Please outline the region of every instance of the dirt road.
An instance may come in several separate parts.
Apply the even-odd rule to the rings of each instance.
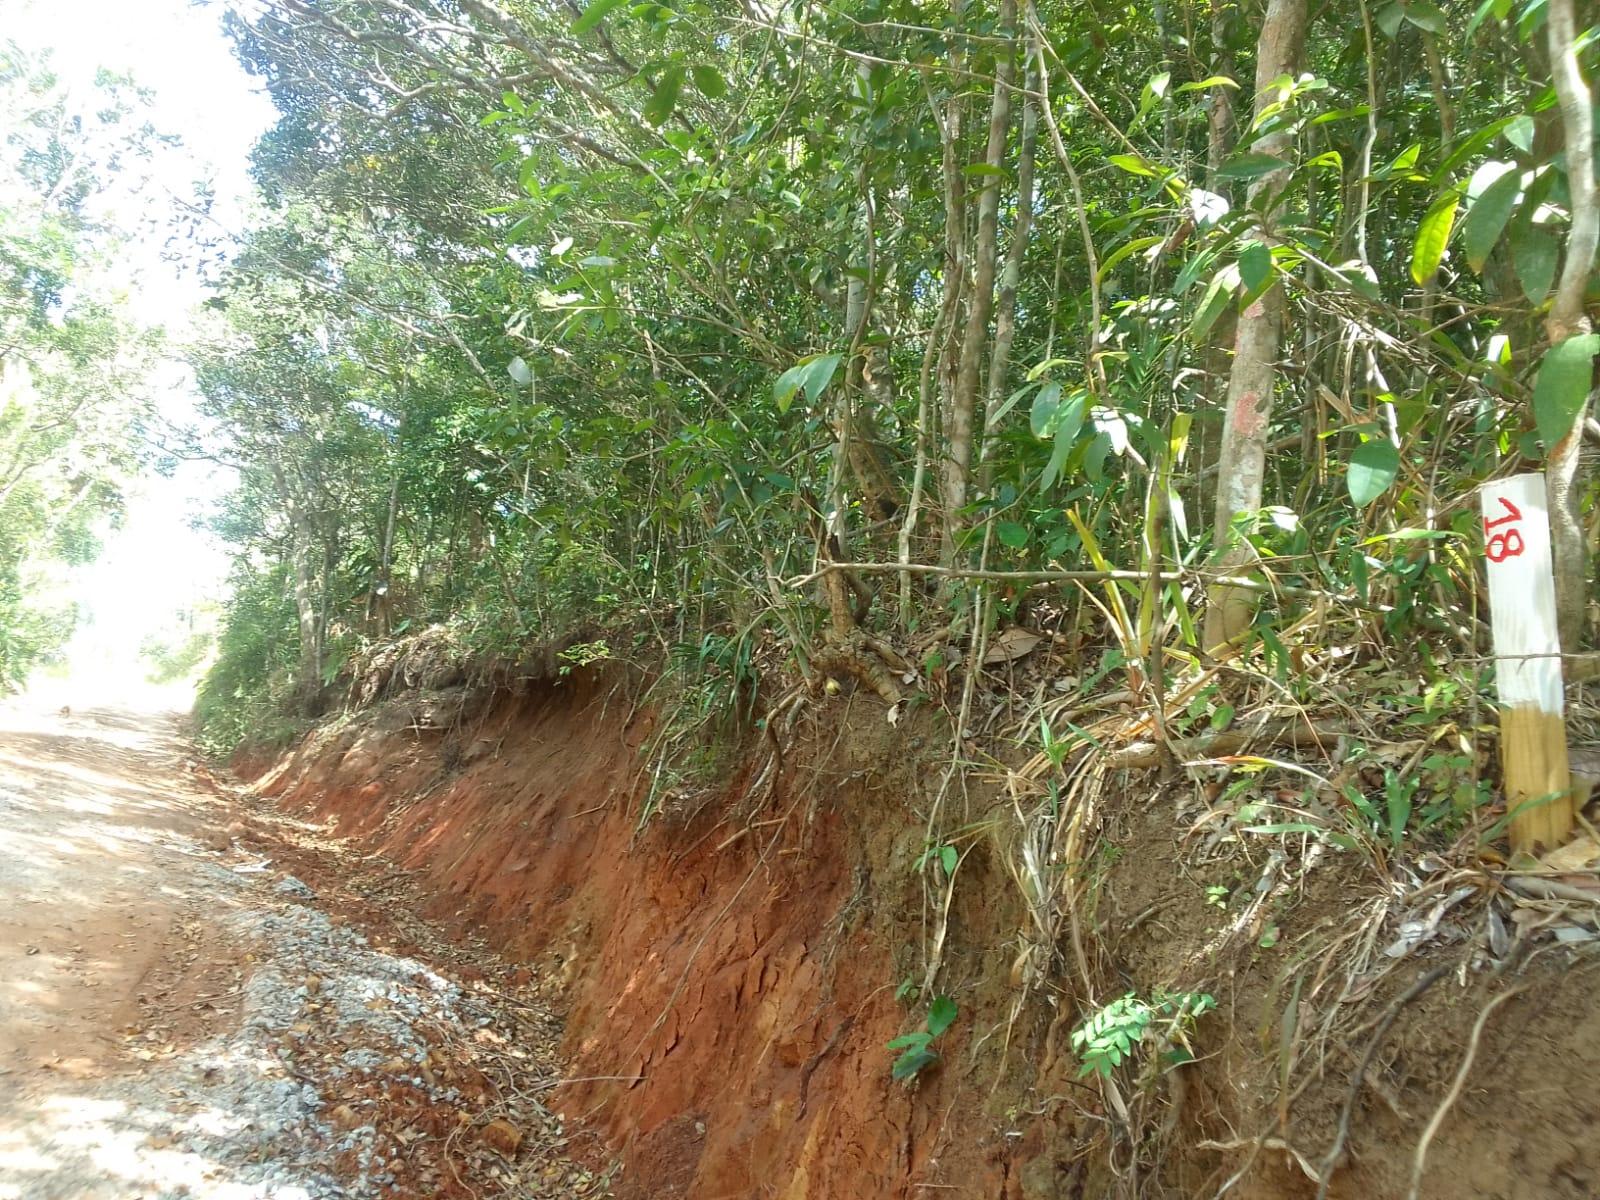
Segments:
[[[371,860],[357,861],[316,831],[280,820],[218,782],[189,754],[176,716],[115,709],[59,713],[0,705],[0,1200],[82,1200],[185,1197],[203,1200],[322,1200],[335,1197],[604,1196],[605,1178],[568,1160],[562,1122],[538,1100],[557,1079],[552,1047],[556,1025],[537,992],[509,998],[511,973],[491,958],[446,946],[410,919],[404,881]]]

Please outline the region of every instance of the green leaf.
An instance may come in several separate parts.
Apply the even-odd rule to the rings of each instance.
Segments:
[[[714,67],[704,64],[697,64],[690,69],[695,86],[700,93],[709,99],[719,99],[727,93],[727,85],[721,73]]]
[[[959,863],[959,854],[955,847],[950,845],[946,845],[940,848],[940,861],[947,878],[953,878],[956,868]]]
[[[1511,238],[1513,262],[1517,277],[1529,301],[1535,305],[1542,304],[1554,281],[1559,248],[1556,238],[1543,227],[1530,222],[1524,225],[1520,220],[1513,227]]]
[[[522,357],[518,356],[510,360],[507,367],[508,373],[513,380],[520,385],[527,385],[533,381],[533,374],[531,369]]]
[[[1352,501],[1359,507],[1366,507],[1384,493],[1395,482],[1400,464],[1399,451],[1388,441],[1381,438],[1363,442],[1352,454],[1346,478],[1348,491]]]
[[[1463,224],[1463,239],[1468,263],[1475,272],[1481,273],[1490,254],[1498,242],[1511,215],[1521,186],[1521,174],[1512,163],[1493,162],[1485,164],[1475,172],[1468,186],[1468,195],[1474,199]]]
[[[1158,173],[1152,169],[1141,159],[1136,156],[1127,154],[1113,154],[1106,157],[1107,161],[1127,172],[1135,175],[1155,178],[1159,177]]]
[[[1221,166],[1217,173],[1219,177],[1236,179],[1251,180],[1291,166],[1286,160],[1275,156],[1258,153],[1237,155]]]
[[[1204,338],[1227,304],[1239,282],[1240,271],[1236,265],[1228,264],[1219,270],[1211,280],[1190,327],[1190,337],[1196,341]]]
[[[1030,415],[1030,428],[1036,438],[1044,439],[1050,436],[1051,426],[1058,409],[1063,388],[1060,383],[1050,382],[1040,388],[1035,398]]]
[[[1575,417],[1584,410],[1592,384],[1594,358],[1600,351],[1600,334],[1591,333],[1571,336],[1544,354],[1535,383],[1532,403],[1537,430],[1546,447],[1553,447],[1571,428]]]
[[[1239,88],[1239,84],[1234,80],[1226,76],[1214,75],[1202,80],[1185,83],[1175,89],[1176,93],[1182,93],[1219,87]]]
[[[1060,409],[1055,419],[1055,437],[1052,455],[1040,479],[1040,491],[1048,491],[1058,479],[1083,425],[1087,406],[1087,394],[1080,390],[1067,399]]]
[[[572,33],[582,35],[596,28],[607,15],[629,1],[627,0],[594,0],[572,24]]]
[[[1238,260],[1240,278],[1247,294],[1254,294],[1264,287],[1271,277],[1272,267],[1272,259],[1270,249],[1260,240],[1252,240],[1245,243],[1240,249]]]
[[[1513,118],[1507,123],[1503,132],[1506,139],[1512,146],[1526,154],[1531,152],[1533,139],[1535,132],[1535,124],[1531,116],[1525,113]]]
[[[963,174],[969,176],[1005,176],[1006,172],[1004,168],[984,162],[974,162],[962,168]]]
[[[836,353],[809,357],[783,373],[773,384],[773,397],[780,412],[787,412],[797,392],[803,389],[809,402],[815,403],[831,381],[844,355]]]
[[[1445,35],[1448,31],[1447,19],[1443,11],[1427,0],[1406,0],[1403,11],[1405,20],[1420,29],[1438,35]]]
[[[927,1024],[928,1033],[933,1037],[939,1037],[955,1020],[959,1011],[956,1004],[949,996],[938,996],[931,1002]]]
[[[1433,203],[1419,225],[1414,244],[1410,267],[1411,279],[1420,286],[1427,283],[1436,273],[1442,260],[1454,223],[1461,197],[1458,190],[1452,189]]]
[[[1013,549],[1022,549],[1027,545],[1029,534],[1027,528],[1021,524],[1013,521],[999,521],[996,526],[996,534],[1000,541],[1006,546]]]
[[[932,1041],[934,1035],[924,1030],[916,1030],[896,1037],[886,1044],[886,1049],[893,1050],[905,1049],[909,1047],[924,1048]]]
[[[913,1077],[926,1067],[938,1061],[940,1056],[926,1049],[907,1051],[897,1059],[892,1068],[892,1078],[896,1081],[903,1081]]]
[[[1413,171],[1420,155],[1421,145],[1414,142],[1401,151],[1394,159],[1374,172],[1374,179],[1385,179],[1397,173],[1409,173]]]
[[[1385,36],[1391,38],[1395,36],[1405,19],[1404,7],[1399,3],[1391,3],[1378,11],[1376,15],[1376,23]]]
[[[642,116],[650,125],[659,126],[669,119],[676,107],[685,77],[685,67],[680,63],[673,63],[662,72],[654,92],[642,109]]]

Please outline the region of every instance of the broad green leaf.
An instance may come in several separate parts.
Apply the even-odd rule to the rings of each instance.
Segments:
[[[1404,9],[1405,20],[1418,28],[1436,35],[1445,35],[1448,31],[1448,24],[1444,12],[1427,0],[1405,0]]]
[[[1152,169],[1141,159],[1133,155],[1125,154],[1112,154],[1107,157],[1107,161],[1127,172],[1135,175],[1155,178],[1159,177],[1158,173]]]
[[[1041,387],[1035,398],[1030,415],[1030,427],[1035,437],[1043,439],[1050,435],[1051,426],[1058,410],[1062,389],[1061,383],[1051,382]]]
[[[1547,296],[1554,281],[1559,250],[1557,239],[1541,225],[1518,222],[1512,226],[1511,247],[1515,272],[1527,298],[1534,305],[1540,305]]]
[[[797,392],[803,390],[810,402],[814,403],[830,383],[842,359],[842,354],[835,353],[808,358],[783,373],[774,383],[773,396],[780,412],[787,412]]]
[[[1114,268],[1131,255],[1166,241],[1165,236],[1147,236],[1133,239],[1119,247],[1101,263],[1097,281],[1103,282]]]
[[[1028,529],[1020,523],[1010,520],[997,522],[996,527],[996,535],[1005,546],[1014,549],[1023,549],[1027,544],[1029,536]]]
[[[670,118],[676,107],[685,77],[685,67],[680,63],[674,63],[663,70],[652,95],[642,109],[643,118],[652,125],[660,126]]]
[[[1266,285],[1272,274],[1272,259],[1270,249],[1260,240],[1250,240],[1241,247],[1238,258],[1238,263],[1240,278],[1247,294],[1256,293]]]
[[[1352,454],[1346,477],[1350,498],[1359,507],[1366,507],[1384,493],[1395,482],[1400,464],[1399,451],[1388,441],[1380,438],[1363,442]]]
[[[1396,157],[1387,164],[1374,172],[1374,179],[1384,179],[1398,173],[1409,173],[1413,171],[1420,155],[1421,145],[1414,142],[1401,151]]]
[[[891,1050],[897,1050],[912,1047],[922,1048],[927,1046],[931,1041],[934,1035],[924,1030],[918,1030],[897,1036],[888,1042],[885,1048]]]
[[[938,996],[931,1002],[927,1024],[927,1029],[930,1035],[936,1037],[943,1033],[955,1021],[958,1011],[956,1003],[949,996]]]
[[[1453,189],[1434,202],[1421,221],[1415,238],[1410,266],[1410,274],[1413,281],[1419,285],[1426,284],[1438,270],[1454,225],[1454,221],[1461,199],[1459,191]]]
[[[594,0],[572,24],[572,33],[582,35],[597,27],[606,16],[629,1],[627,0]]]
[[[902,1081],[912,1078],[923,1069],[939,1060],[939,1056],[930,1050],[924,1049],[911,1049],[900,1056],[893,1065],[891,1073],[894,1081]]]
[[[1474,271],[1481,273],[1490,254],[1498,242],[1513,211],[1521,183],[1521,173],[1513,164],[1501,162],[1486,163],[1475,172],[1468,186],[1468,195],[1474,198],[1463,225],[1463,239],[1467,260]]]
[[[991,431],[999,428],[1004,419],[1018,403],[1023,396],[1035,386],[1026,383],[1017,389],[999,406],[986,412],[984,426],[986,431]]]
[[[1226,178],[1252,180],[1266,175],[1278,170],[1288,168],[1291,164],[1282,158],[1260,153],[1248,153],[1236,156],[1225,163],[1218,169],[1218,176]]]
[[[1406,18],[1402,3],[1391,3],[1378,11],[1375,18],[1377,24],[1386,37],[1394,38]]]
[[[1058,479],[1083,425],[1087,406],[1087,394],[1081,390],[1076,392],[1062,404],[1055,419],[1055,434],[1052,455],[1040,479],[1040,490],[1048,492]]]
[[[1600,334],[1591,333],[1569,337],[1543,355],[1535,383],[1532,403],[1536,427],[1547,448],[1552,447],[1571,429],[1575,417],[1584,410],[1592,384],[1594,359],[1600,352]]]
[[[727,85],[722,75],[715,67],[704,64],[697,64],[690,69],[695,86],[700,93],[709,99],[719,99],[727,93]]]
[[[966,176],[1003,176],[1007,173],[1004,168],[984,162],[977,162],[966,165],[962,170]]]
[[[1174,90],[1178,93],[1182,93],[1219,87],[1239,88],[1239,84],[1234,80],[1226,76],[1214,75],[1203,80],[1184,83]]]
[[[1535,124],[1531,116],[1525,113],[1513,118],[1507,123],[1503,132],[1506,139],[1512,146],[1526,154],[1531,152],[1533,139],[1535,132]]]
[[[1214,275],[1210,282],[1190,327],[1190,335],[1193,340],[1203,339],[1224,309],[1239,283],[1240,273],[1237,264],[1227,264]]]
[[[959,854],[955,847],[950,845],[944,845],[940,851],[940,861],[947,878],[952,878],[959,863]]]

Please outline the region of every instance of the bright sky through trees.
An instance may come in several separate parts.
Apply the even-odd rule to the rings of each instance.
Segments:
[[[0,0],[0,34],[32,57],[43,56],[77,103],[86,103],[99,70],[125,75],[149,94],[146,110],[138,116],[175,144],[157,146],[148,164],[113,180],[91,206],[136,235],[126,254],[117,256],[111,286],[129,293],[139,322],[165,328],[174,343],[184,337],[192,307],[204,297],[195,259],[213,243],[246,225],[250,208],[249,149],[272,119],[272,107],[238,64],[220,28],[222,6],[174,0]],[[101,558],[72,572],[65,585],[86,615],[71,650],[73,691],[92,675],[96,693],[143,675],[137,649],[142,638],[172,621],[176,609],[218,592],[225,563],[212,542],[189,525],[227,480],[206,464],[184,464],[169,478],[150,473],[136,486],[122,528],[108,533]],[[187,366],[175,360],[159,366],[154,382],[162,415],[178,423],[193,417],[193,381]],[[215,195],[209,218],[186,227],[172,224],[203,179]]]

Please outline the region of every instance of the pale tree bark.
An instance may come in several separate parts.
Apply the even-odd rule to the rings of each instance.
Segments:
[[[1579,66],[1573,0],[1549,0],[1547,23],[1549,57],[1560,110],[1571,203],[1571,220],[1564,263],[1545,325],[1549,346],[1554,347],[1571,337],[1592,332],[1584,301],[1600,236],[1600,198],[1595,175],[1593,98]],[[1546,483],[1556,590],[1558,625],[1562,649],[1570,654],[1580,648],[1586,605],[1586,552],[1580,513],[1579,455],[1585,418],[1589,407],[1586,403],[1575,415],[1569,431],[1549,450]]]
[[[304,712],[310,712],[321,689],[324,620],[318,602],[316,548],[318,540],[315,522],[292,490],[285,472],[275,461],[269,467],[290,522],[290,564],[293,575],[293,593],[296,609],[299,643],[293,690],[295,705]]]
[[[1234,360],[1230,373],[1219,462],[1214,531],[1216,565],[1232,573],[1251,557],[1251,549],[1236,524],[1237,517],[1261,509],[1266,453],[1287,301],[1276,278],[1238,319]],[[1254,108],[1257,115],[1277,98],[1272,83],[1284,74],[1292,77],[1303,53],[1306,25],[1306,0],[1270,0],[1258,40]],[[1207,647],[1229,641],[1247,628],[1253,619],[1256,592],[1221,585],[1211,588],[1205,631]],[[1257,215],[1256,236],[1271,245],[1276,212],[1291,171],[1285,168],[1260,177],[1248,189],[1248,204]],[[1286,158],[1292,148],[1288,132],[1272,132],[1251,142],[1251,152]]]
[[[1015,334],[1017,297],[1032,225],[1038,114],[1033,96],[1038,88],[1038,74],[1033,64],[1032,41],[1034,35],[1030,27],[1028,38],[1030,48],[1026,56],[1029,64],[1025,77],[1020,141],[1017,162],[1017,190],[1012,235],[1000,278],[999,293],[996,303],[994,343],[988,377],[984,450],[988,448],[991,417],[1005,398],[1010,357]]]
[[[1014,56],[1010,40],[1015,33],[1017,0],[1000,0],[1000,29],[1008,43],[997,53],[986,150],[984,162],[991,170],[985,175],[977,203],[977,225],[973,255],[973,279],[960,346],[946,432],[947,438],[944,483],[947,557],[953,554],[962,523],[961,512],[967,502],[975,444],[975,416],[999,264],[998,215],[1001,191],[1000,180],[1009,128]]]
[[[1207,155],[1206,190],[1219,194],[1226,194],[1226,186],[1218,174],[1225,158],[1233,133],[1233,114],[1231,89],[1225,86],[1216,86],[1207,93]],[[1227,46],[1227,16],[1232,6],[1222,0],[1214,0],[1211,11],[1212,75],[1232,79],[1235,66]]]

